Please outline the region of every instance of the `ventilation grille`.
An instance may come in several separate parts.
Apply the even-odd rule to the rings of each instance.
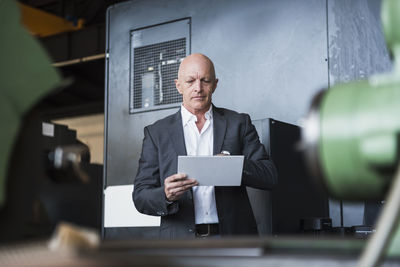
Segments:
[[[133,98],[131,94],[131,113],[149,110],[160,109],[178,103],[182,103],[182,98],[176,89],[174,81],[177,77],[180,63],[186,55],[186,38],[182,38],[165,42],[134,48],[134,66],[133,89]]]

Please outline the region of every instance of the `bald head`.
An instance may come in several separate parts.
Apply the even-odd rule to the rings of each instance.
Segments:
[[[206,56],[202,54],[198,53],[196,53],[188,56],[181,62],[178,73],[178,79],[182,78],[182,77],[188,70],[189,69],[193,69],[193,67],[196,67],[201,68],[208,71],[212,77],[210,78],[215,79],[215,71],[213,62]]]
[[[217,87],[218,79],[216,79],[214,66],[211,60],[206,56],[202,54],[193,54],[186,57],[181,63],[179,68],[178,77],[175,81],[176,87],[183,98],[183,106],[193,114],[200,115],[204,114],[210,107],[212,99],[212,95]]]

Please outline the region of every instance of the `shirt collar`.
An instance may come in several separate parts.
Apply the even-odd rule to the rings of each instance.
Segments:
[[[182,103],[181,108],[182,123],[184,127],[189,121],[194,120],[195,122],[197,121],[197,117],[185,108]],[[211,120],[212,118],[212,106],[211,104],[209,109],[205,114],[206,121],[207,120]]]

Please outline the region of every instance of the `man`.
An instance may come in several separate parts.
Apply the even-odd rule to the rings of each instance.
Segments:
[[[137,175],[134,184],[133,201],[138,211],[145,214],[161,216],[160,238],[177,238],[216,235],[248,235],[257,234],[257,228],[246,190],[246,186],[264,189],[271,189],[277,182],[276,170],[259,139],[258,135],[247,114],[240,114],[233,111],[212,106],[212,96],[217,86],[218,80],[215,76],[215,72],[213,64],[209,58],[201,54],[192,54],[185,58],[180,65],[176,87],[183,98],[183,103],[180,110],[176,113],[158,121],[144,129],[144,137],[142,151]],[[227,187],[197,186],[197,181],[182,174],[177,174],[177,161],[178,155],[213,155],[220,154],[222,150],[233,155],[245,155],[241,187]]]

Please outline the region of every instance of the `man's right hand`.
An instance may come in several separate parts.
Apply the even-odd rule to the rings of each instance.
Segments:
[[[164,189],[166,197],[167,200],[172,202],[178,200],[183,194],[185,192],[194,186],[198,185],[198,182],[194,179],[188,179],[186,174],[175,174],[166,178],[164,182]]]

